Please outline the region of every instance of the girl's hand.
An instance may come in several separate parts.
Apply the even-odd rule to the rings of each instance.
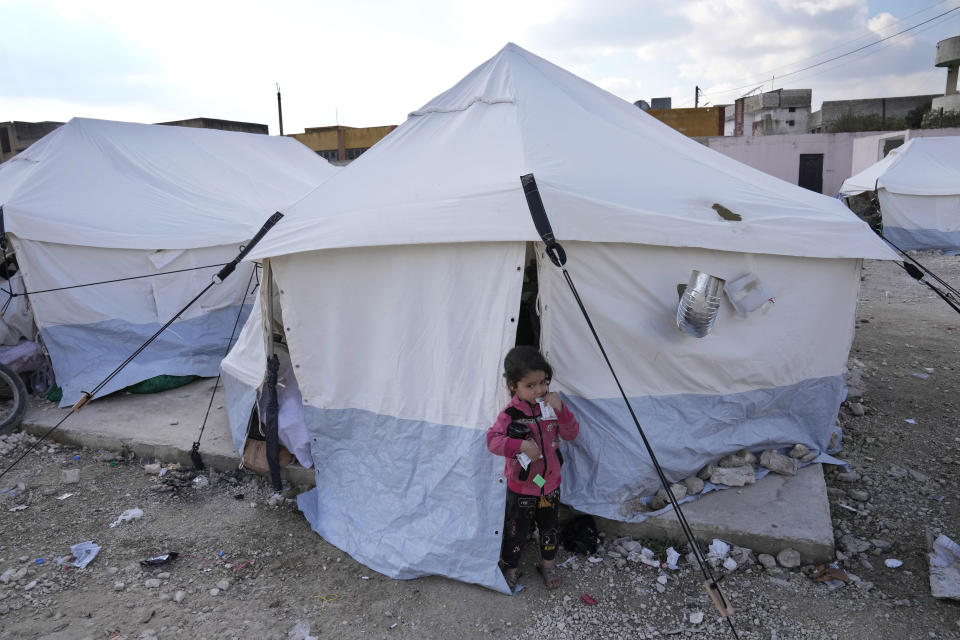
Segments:
[[[533,440],[525,440],[521,443],[520,452],[525,454],[533,461],[538,460],[541,456],[539,449]]]
[[[557,393],[553,392],[549,392],[545,394],[543,399],[548,405],[554,409],[555,413],[559,414],[562,410],[563,405],[560,397]]]

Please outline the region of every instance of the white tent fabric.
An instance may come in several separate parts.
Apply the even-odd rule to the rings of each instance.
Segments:
[[[884,235],[903,250],[941,250],[948,253],[960,253],[960,137],[926,137],[912,139],[860,173],[847,179],[841,187],[841,195],[848,196],[870,191],[877,191],[882,215]]]
[[[295,139],[213,130],[75,118],[0,166],[0,200],[6,232],[10,233],[28,292],[63,289],[30,295],[32,310],[51,359],[65,406],[77,400],[83,390],[90,390],[207,285],[222,264],[232,259],[274,211],[299,199],[338,171]],[[232,329],[245,301],[252,268],[249,263],[211,290],[97,395],[102,395],[158,375],[216,375]],[[62,288],[136,276],[157,276],[77,288]],[[186,269],[179,274],[156,275]]]
[[[502,459],[487,452],[483,435],[508,399],[502,376],[502,358],[515,342],[526,247],[536,236],[518,177],[534,171],[557,236],[567,249],[570,270],[670,479],[678,480],[737,448],[780,448],[799,443],[826,451],[844,389],[843,372],[851,338],[861,258],[895,259],[895,255],[841,203],[762,174],[691,141],[618,98],[511,44],[425,107],[337,176],[295,205],[255,251],[273,269],[289,350],[299,382],[318,484],[298,501],[317,533],[374,569],[398,578],[440,574],[506,591],[497,567],[505,494]],[[554,384],[580,420],[581,436],[564,447],[563,501],[589,513],[633,522],[646,516],[623,507],[656,492],[659,485],[623,403],[561,274],[544,259],[537,243],[542,346],[555,367]],[[766,308],[741,318],[725,305],[712,335],[697,341],[674,325],[678,283],[685,283],[694,267],[730,280],[752,272],[775,297]],[[263,376],[265,332],[260,319],[252,318],[223,365],[231,416],[245,417]],[[714,202],[742,217],[741,221],[724,220]]]

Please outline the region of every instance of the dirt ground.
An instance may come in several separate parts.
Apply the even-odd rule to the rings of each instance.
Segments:
[[[141,461],[112,454],[45,443],[0,481],[0,624],[0,638],[295,638],[298,622],[317,638],[467,639],[472,638],[733,638],[704,595],[699,571],[687,563],[658,582],[658,570],[609,555],[614,541],[607,540],[596,564],[578,556],[563,568],[564,585],[549,593],[535,576],[532,545],[525,554],[523,591],[514,597],[437,577],[398,582],[364,567],[314,534],[291,500],[272,505],[270,488],[247,471],[206,476],[206,485],[196,485],[193,472],[170,470],[162,477],[146,472]],[[856,474],[837,477],[842,468],[825,467],[841,567],[856,580],[836,589],[813,581],[802,569],[766,568],[748,561],[724,578],[722,586],[738,611],[733,618],[740,639],[803,639],[960,638],[960,602],[933,599],[928,583],[927,532],[943,533],[959,541],[960,411],[956,394],[960,384],[960,316],[893,263],[867,262],[864,271],[851,364],[863,387],[861,403],[845,402],[838,418],[845,431],[843,454]],[[960,287],[960,258],[920,253],[918,259],[956,287]],[[60,566],[57,557],[69,558],[71,545],[91,540],[103,547],[84,570]],[[16,434],[0,441],[0,470],[24,451],[29,436]],[[175,561],[157,567],[141,567],[140,560],[172,551],[181,554]],[[142,517],[110,526],[123,511],[142,508]],[[896,570],[883,565],[891,557],[904,563]],[[598,603],[590,607],[580,599],[589,593]],[[72,470],[79,470],[79,482],[66,483]],[[844,551],[864,541],[866,551]],[[642,541],[662,553],[662,543]]]

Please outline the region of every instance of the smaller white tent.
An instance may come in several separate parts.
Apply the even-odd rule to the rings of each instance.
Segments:
[[[960,253],[960,137],[926,137],[912,139],[873,165],[844,181],[839,194],[850,197],[860,193],[876,191],[879,200],[883,224],[883,235],[903,250],[940,250],[952,254]]]
[[[78,400],[83,390],[90,390],[207,285],[222,264],[231,260],[274,211],[300,199],[338,170],[295,139],[225,131],[75,118],[0,166],[0,207],[28,292],[59,290],[29,295],[35,320],[48,350],[65,405]],[[99,396],[161,374],[215,376],[246,296],[253,267],[249,263],[203,297],[102,390]],[[70,287],[137,276],[155,276],[75,288]]]

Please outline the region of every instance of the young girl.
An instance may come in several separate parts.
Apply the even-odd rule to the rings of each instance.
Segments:
[[[537,567],[548,590],[560,586],[561,578],[556,568],[555,558],[558,539],[558,514],[562,458],[558,449],[560,440],[572,440],[578,435],[579,425],[575,417],[563,404],[558,394],[548,391],[553,369],[536,348],[521,345],[509,351],[504,362],[504,375],[508,389],[514,396],[487,433],[487,445],[490,452],[506,457],[505,472],[508,483],[500,566],[512,593],[518,581],[521,550],[530,528],[531,521],[535,518],[540,537],[541,562]],[[515,456],[524,453],[531,461],[526,472]],[[543,406],[548,407],[546,416],[540,411]]]

